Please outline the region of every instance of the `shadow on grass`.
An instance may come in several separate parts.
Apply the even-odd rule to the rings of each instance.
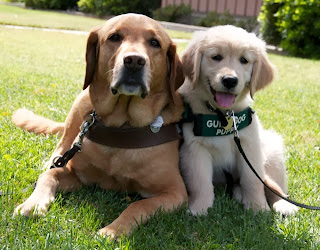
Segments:
[[[283,249],[289,248],[291,249],[307,247],[307,242],[295,239],[293,235],[280,233],[277,224],[277,219],[284,220],[288,218],[281,219],[279,215],[271,212],[259,213],[255,214],[253,211],[244,209],[242,205],[226,196],[223,188],[216,189],[216,199],[213,207],[209,209],[207,216],[193,216],[188,213],[186,206],[172,213],[167,213],[159,211],[145,224],[136,229],[129,238],[123,238],[124,241],[129,241],[131,246],[152,249],[199,249],[226,248]],[[129,195],[125,193],[119,193],[111,191],[104,191],[97,187],[86,187],[78,191],[66,194],[60,193],[58,200],[58,207],[68,213],[72,220],[78,220],[82,227],[89,232],[93,233],[99,229],[107,225],[117,218],[120,214],[132,202],[142,198],[137,195]]]

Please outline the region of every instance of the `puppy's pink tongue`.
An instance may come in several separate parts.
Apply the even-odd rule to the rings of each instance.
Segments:
[[[235,95],[230,93],[220,92],[216,92],[215,96],[217,104],[221,107],[225,107],[226,108],[230,107],[233,103],[235,98]]]

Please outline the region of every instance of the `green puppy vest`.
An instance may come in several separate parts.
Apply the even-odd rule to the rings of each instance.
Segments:
[[[193,114],[191,109],[189,105],[185,103],[185,111],[182,119],[182,123],[188,123],[193,122],[194,126],[193,131],[195,136],[203,136],[207,137],[218,136],[223,136],[232,134],[234,131],[233,120],[231,115],[222,116],[217,114],[208,115],[198,114]],[[254,112],[249,106],[248,108],[240,112],[234,114],[235,118],[235,122],[238,130],[240,130],[250,125],[252,121],[252,115]]]

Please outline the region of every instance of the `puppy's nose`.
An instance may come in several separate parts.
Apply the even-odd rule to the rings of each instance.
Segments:
[[[238,78],[233,76],[226,76],[222,77],[222,81],[221,79],[223,85],[227,88],[230,89],[234,87],[238,84]]]
[[[141,56],[137,55],[129,55],[124,57],[124,64],[127,69],[135,70],[137,71],[142,69],[146,63],[146,59]]]

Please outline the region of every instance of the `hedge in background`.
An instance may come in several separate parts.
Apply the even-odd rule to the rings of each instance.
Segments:
[[[184,17],[191,15],[192,11],[191,5],[179,4],[181,5],[167,5],[166,7],[157,9],[154,11],[153,12],[153,17],[157,20],[171,22],[175,22]]]
[[[281,44],[282,48],[290,52],[290,54],[297,56],[305,57],[316,58],[320,59],[320,0],[297,0],[293,1],[289,0],[286,0],[284,6],[278,10],[278,20],[277,24],[282,35],[282,40]]]
[[[78,0],[25,0],[25,4],[28,8],[29,7],[40,9],[55,9],[60,10],[73,9],[77,7],[77,4]]]
[[[242,28],[248,30],[246,31],[251,32],[257,27],[258,23],[256,19],[257,18],[236,19],[235,19],[233,15],[230,14],[228,10],[221,14],[219,14],[215,11],[211,12],[208,12],[207,15],[199,20],[198,25],[202,26],[209,27],[220,25],[234,25]]]
[[[261,27],[260,30],[263,36],[263,37],[267,44],[271,44],[277,46],[279,46],[281,41],[281,34],[276,24],[278,19],[277,15],[276,14],[280,8],[284,5],[283,1],[265,0],[262,5],[260,14],[259,15],[260,23]]]
[[[264,39],[268,41],[270,37],[284,49],[294,56],[311,58],[316,59],[320,59],[320,0],[265,0],[263,5],[262,12],[260,15],[260,19],[262,23],[262,34]]]
[[[78,3],[79,10],[87,13],[91,13],[100,16],[100,17],[109,14],[113,15],[117,15],[127,13],[136,13],[143,14],[148,16],[152,16],[152,11],[160,7],[161,5],[161,0],[143,1],[145,0],[129,0],[131,1],[125,0],[80,0]]]

